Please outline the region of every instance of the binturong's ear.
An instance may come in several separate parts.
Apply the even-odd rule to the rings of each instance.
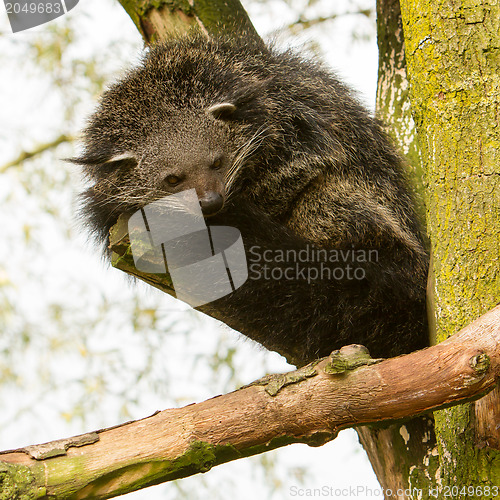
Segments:
[[[115,154],[105,153],[94,154],[86,153],[79,157],[71,158],[67,158],[63,161],[86,166],[109,164],[123,162],[137,162],[134,154],[130,152],[124,152]]]
[[[107,154],[103,152],[103,153],[92,154],[88,153],[79,157],[67,159],[65,161],[79,165],[83,168],[83,174],[90,178],[98,179],[102,176],[117,170],[126,170],[132,168],[139,163],[134,154],[130,152],[126,152],[114,154]]]
[[[207,112],[217,119],[227,119],[236,111],[237,107],[233,103],[227,102],[223,102],[210,106],[207,110]]]

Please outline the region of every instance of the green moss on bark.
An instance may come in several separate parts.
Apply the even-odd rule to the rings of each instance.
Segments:
[[[44,484],[43,477],[43,471],[42,466],[38,467],[28,467],[20,465],[11,465],[0,461],[0,500],[33,500],[45,497],[46,491],[44,487],[37,487],[36,485]]]
[[[423,224],[425,220],[424,191],[424,171],[415,128],[412,115],[406,66],[404,35],[400,12],[399,0],[377,0],[377,35],[379,51],[379,61],[377,95],[376,107],[377,115],[386,126],[386,130],[407,160],[408,172],[417,207],[417,212]]]
[[[445,1],[403,0],[401,4],[404,24],[407,60],[413,112],[425,165],[427,185],[427,220],[433,254],[431,295],[438,341],[442,341],[494,306],[500,295],[500,159],[500,128],[498,118],[500,113],[500,5],[495,1],[465,0],[459,3]],[[436,431],[438,436],[440,461],[439,480],[441,486],[500,485],[499,452],[475,448],[471,404],[436,412]]]

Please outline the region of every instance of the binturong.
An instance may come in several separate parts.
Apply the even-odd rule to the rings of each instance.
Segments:
[[[300,365],[348,344],[364,344],[375,357],[389,357],[427,346],[425,296],[428,261],[404,172],[404,164],[377,121],[357,101],[350,90],[322,65],[289,51],[282,52],[243,40],[189,36],[152,47],[140,63],[104,93],[84,132],[82,154],[73,160],[81,165],[90,186],[82,195],[81,216],[92,234],[107,249],[110,229],[121,214],[131,214],[159,198],[195,188],[207,224],[231,226],[240,229],[249,265],[249,280],[234,292],[200,308],[268,348],[286,355],[289,360]]]

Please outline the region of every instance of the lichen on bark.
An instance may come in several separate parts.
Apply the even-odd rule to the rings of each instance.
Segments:
[[[495,305],[500,295],[500,131],[500,5],[494,0],[464,0],[460,2],[449,1],[401,0],[412,108],[425,167],[427,187],[426,193],[427,221],[433,255],[431,296],[438,342],[443,340]],[[487,448],[480,449],[475,446],[474,431],[474,403],[440,411],[435,414],[439,448],[440,464],[438,482],[442,486],[500,485],[500,462],[498,452]]]

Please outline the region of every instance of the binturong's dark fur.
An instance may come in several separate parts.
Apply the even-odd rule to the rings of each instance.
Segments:
[[[280,52],[236,40],[189,37],[151,48],[140,65],[105,92],[84,133],[84,151],[78,159],[92,185],[83,195],[83,216],[93,234],[106,244],[109,230],[121,213],[130,213],[168,194],[195,188],[208,224],[234,226],[241,231],[250,267],[249,280],[232,294],[200,308],[272,350],[286,354],[291,361],[302,364],[349,343],[364,344],[373,356],[391,356],[422,348],[427,344],[425,293],[428,261],[403,173],[402,161],[377,123],[329,71],[290,52]]]

